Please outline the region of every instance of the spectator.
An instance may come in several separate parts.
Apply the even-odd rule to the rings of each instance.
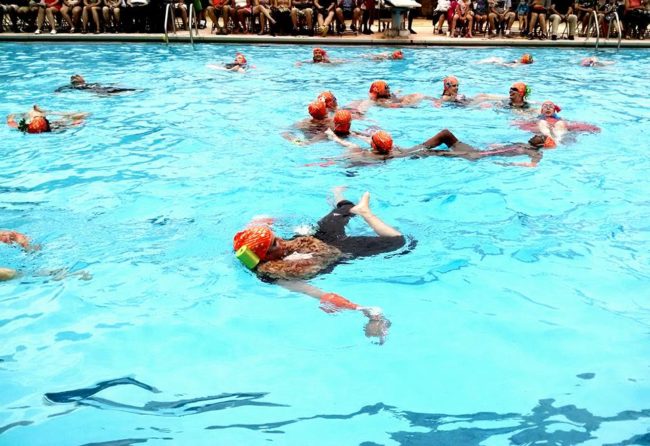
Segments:
[[[305,33],[312,35],[313,33],[313,24],[314,4],[313,0],[295,0],[292,2],[291,15],[291,19],[293,27],[292,32],[293,35],[298,35],[300,32],[300,25],[302,19],[304,21],[306,28]]]
[[[60,11],[62,7],[60,0],[43,0],[43,2],[38,4],[39,8],[37,18],[37,26],[35,34],[40,34],[46,15],[51,28],[50,34],[56,34],[56,23],[55,16],[60,15]]]
[[[275,35],[274,29],[275,21],[271,15],[271,0],[254,0],[252,11],[253,17],[259,17],[260,29],[257,35],[262,35],[266,33],[267,21],[270,23],[269,27],[269,31],[271,35]]]
[[[491,29],[490,33],[490,37],[494,37],[497,36],[500,29],[504,37],[510,36],[511,28],[515,18],[515,14],[512,10],[512,5],[511,0],[489,0],[490,12],[488,17],[489,19]]]
[[[471,38],[473,34],[471,33],[473,21],[471,6],[471,0],[459,0],[452,22],[452,28],[454,37],[459,37],[461,36]],[[460,28],[460,31],[457,29]]]
[[[488,0],[475,0],[473,3],[473,9],[474,17],[473,15],[474,23],[474,32],[478,34],[482,34],[488,31],[487,29],[482,29],[488,20]]]
[[[520,31],[520,36],[526,36],[528,27],[528,18],[530,11],[530,7],[528,4],[527,0],[520,0],[519,4],[517,7],[516,12],[518,23],[518,27]]]
[[[104,0],[105,3],[102,9],[104,21],[104,28],[107,33],[110,28],[115,33],[119,32],[121,27],[120,8],[122,0]]]
[[[217,34],[228,34],[228,25],[230,6],[227,4],[229,0],[212,0],[212,4],[206,8],[206,14],[213,24],[216,30]],[[219,26],[218,18],[222,16],[223,26]]]
[[[61,14],[63,18],[70,26],[70,33],[74,33],[79,25],[80,20],[83,8],[82,0],[64,0],[64,3],[61,9]]]
[[[437,4],[436,8],[433,12],[433,24],[435,28],[437,22],[437,32],[439,35],[443,35],[443,31],[442,28],[445,20],[448,16],[448,12],[451,4],[450,0],[439,0]],[[451,32],[451,23],[452,22],[448,21],[448,28]]]
[[[318,33],[323,37],[327,36],[329,30],[329,26],[334,19],[335,15],[335,7],[336,5],[335,0],[315,0],[314,3],[317,10],[317,17],[319,28]]]
[[[581,25],[582,30],[579,35],[586,36],[588,31],[587,28],[594,11],[596,10],[597,2],[596,0],[577,0],[574,6],[578,21]],[[598,21],[600,23],[600,16]]]
[[[528,33],[528,40],[534,39],[535,35],[535,26],[539,20],[540,32],[538,36],[540,40],[544,40],[547,38],[546,33],[546,15],[547,11],[550,6],[550,0],[532,0],[531,7],[531,12],[529,28]]]
[[[84,6],[82,14],[82,33],[84,34],[88,32],[88,17],[91,13],[95,27],[95,34],[99,34],[101,32],[100,25],[100,20],[99,13],[102,6],[102,0],[83,0]]]
[[[551,40],[557,40],[557,33],[560,22],[566,22],[569,29],[568,34],[568,40],[574,40],[577,21],[577,16],[573,12],[573,0],[553,0],[550,9],[551,14],[550,18],[552,27],[551,36]]]
[[[360,7],[357,3],[357,0],[338,0],[335,12],[339,28],[339,32],[344,32],[346,28],[345,19],[351,20],[350,29],[354,32],[356,32],[361,16],[361,11]]]
[[[648,24],[650,21],[650,13],[645,9],[644,0],[625,0],[624,5],[624,10],[622,15],[622,19],[624,23],[624,34],[626,39],[630,38],[634,35],[638,36],[639,39],[643,40]]]

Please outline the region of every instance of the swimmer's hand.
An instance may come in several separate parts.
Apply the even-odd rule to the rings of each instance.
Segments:
[[[15,270],[8,268],[0,268],[0,281],[7,281],[12,279],[18,276],[18,272]]]
[[[367,337],[372,338],[376,338],[375,343],[381,345],[385,343],[391,323],[386,317],[380,316],[379,318],[369,319],[364,328],[364,332]]]

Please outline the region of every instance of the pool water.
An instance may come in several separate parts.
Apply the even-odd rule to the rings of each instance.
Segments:
[[[592,51],[534,49],[535,64],[510,68],[475,63],[490,56],[517,59],[522,49],[405,48],[405,61],[379,62],[357,58],[381,48],[327,47],[331,58],[351,61],[340,65],[294,64],[311,57],[311,48],[302,46],[206,46],[135,44],[71,45],[1,44],[0,115],[25,111],[35,103],[49,110],[92,112],[85,124],[58,134],[29,135],[1,126],[1,225],[30,235],[42,249],[28,253],[0,246],[1,265],[21,270],[22,278],[0,284],[0,445],[163,444],[196,445],[517,445],[650,445],[650,211],[647,142],[650,131],[649,51],[599,52],[614,65],[594,70],[577,66]],[[342,148],[328,141],[301,148],[280,135],[306,116],[306,105],[325,89],[333,90],[341,105],[366,97],[371,81],[384,78],[394,90],[439,96],[447,74],[459,77],[461,94],[506,93],[513,82],[523,80],[532,87],[531,101],[554,100],[565,119],[595,123],[603,132],[578,135],[576,141],[546,152],[538,168],[505,166],[492,159],[397,159],[375,166],[310,165],[341,154]],[[256,215],[272,215],[278,232],[289,238],[297,227],[312,224],[329,211],[331,188],[342,184],[353,201],[368,189],[374,213],[418,243],[407,255],[360,258],[310,282],[366,305],[380,305],[392,323],[385,345],[364,337],[362,316],[353,312],[325,314],[315,300],[258,280],[231,255],[232,235]],[[449,127],[462,141],[478,146],[528,140],[529,134],[510,124],[517,114],[491,108],[434,107],[428,99],[413,109],[370,109],[365,121],[353,121],[353,130],[377,125],[391,132],[397,145],[408,148]],[[77,72],[89,81],[133,87],[136,93],[103,98],[86,92],[52,93]],[[240,49],[255,68],[244,74],[211,70],[205,64],[229,62]],[[362,222],[352,221],[349,232],[368,234]]]

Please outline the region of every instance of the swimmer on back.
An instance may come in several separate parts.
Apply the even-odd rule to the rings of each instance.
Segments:
[[[233,63],[228,63],[221,65],[215,65],[213,64],[207,65],[207,67],[218,70],[223,70],[244,73],[248,67],[247,60],[243,54],[238,52],[235,57]]]
[[[292,291],[302,293],[320,300],[322,308],[328,312],[347,310],[359,311],[369,319],[365,328],[366,336],[378,337],[382,344],[391,323],[383,316],[381,308],[362,306],[334,293],[325,292],[308,283],[311,278],[332,271],[339,263],[348,262],[352,259],[373,256],[394,251],[405,245],[405,238],[401,233],[375,216],[369,206],[370,195],[367,191],[356,205],[341,196],[342,189],[338,187],[335,191],[336,206],[332,211],[319,221],[314,236],[298,236],[285,239],[276,234],[270,227],[259,225],[250,226],[236,234],[233,241],[233,249],[241,262],[262,280],[278,284]],[[377,235],[371,236],[348,236],[345,229],[349,221],[356,216],[360,216]]]
[[[513,67],[532,64],[534,60],[533,56],[528,53],[524,53],[518,60],[506,61],[502,58],[498,57],[486,58],[476,63],[480,64],[493,64],[508,67]]]
[[[602,67],[610,65],[612,65],[616,62],[610,61],[603,61],[594,56],[590,57],[588,57],[581,60],[580,65],[584,67]]]
[[[404,58],[403,52],[400,50],[396,50],[391,53],[389,52],[385,52],[374,54],[365,54],[361,56],[365,58],[377,61],[392,60],[403,60]]]
[[[424,99],[431,99],[422,94],[417,93],[400,96],[391,92],[388,83],[382,80],[377,80],[372,83],[369,89],[368,95],[368,99],[354,101],[345,108],[354,110],[360,115],[365,114],[370,107],[375,106],[387,108],[394,108],[415,107]]]
[[[97,83],[87,83],[81,75],[77,74],[70,77],[70,84],[65,86],[60,87],[55,90],[56,93],[67,91],[78,90],[93,92],[99,95],[109,95],[136,91],[135,89],[111,86],[103,86]]]
[[[15,128],[23,132],[32,134],[47,133],[55,131],[61,131],[72,126],[80,125],[89,114],[85,113],[54,112],[41,109],[38,105],[34,105],[31,110],[25,113],[15,114],[11,114],[7,116],[7,123],[10,127]],[[53,115],[61,117],[55,121],[50,121],[47,116]]]

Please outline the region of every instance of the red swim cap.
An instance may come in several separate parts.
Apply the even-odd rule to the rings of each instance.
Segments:
[[[447,88],[454,87],[458,87],[459,83],[458,79],[454,76],[448,76],[443,79],[443,89],[446,90]]]
[[[557,147],[557,146],[554,140],[549,136],[547,136],[544,143],[543,147],[546,148],[553,148]]]
[[[521,94],[523,98],[526,98],[528,94],[528,88],[526,84],[522,82],[515,82],[511,87],[511,89],[515,89],[516,90]]]
[[[395,60],[399,59],[403,59],[403,53],[401,50],[397,50],[392,53],[391,58]]]
[[[317,100],[309,104],[308,109],[309,114],[315,119],[325,119],[328,113],[327,108],[324,101]]]
[[[337,107],[337,100],[333,93],[330,91],[326,91],[319,94],[317,99],[322,100],[325,102],[327,109],[331,110],[335,110]]]
[[[244,65],[248,62],[247,61],[245,57],[242,53],[236,53],[235,62],[235,63],[240,65]]]
[[[561,110],[561,108],[557,105],[555,104],[551,101],[546,101],[542,103],[541,108],[541,109],[545,109],[543,108],[548,107],[553,108],[554,112],[560,112]]]
[[[351,113],[347,110],[340,110],[335,113],[334,118],[334,125],[335,123],[334,131],[337,133],[349,133],[351,124],[352,117]]]
[[[377,98],[386,98],[390,97],[390,89],[388,85],[385,81],[381,80],[377,80],[372,83],[369,90],[369,94],[375,94]]]
[[[391,135],[385,131],[381,130],[376,132],[372,136],[371,141],[371,145],[373,149],[376,153],[383,154],[388,154],[392,149],[393,145],[393,141]]]
[[[532,64],[533,62],[533,57],[531,54],[527,53],[526,53],[522,55],[519,62],[523,64]]]
[[[252,226],[239,232],[234,236],[233,243],[233,247],[234,251],[238,251],[241,247],[246,246],[261,260],[265,260],[267,253],[273,242],[275,236],[271,230],[266,226]]]
[[[49,122],[45,117],[41,116],[35,116],[27,126],[27,133],[37,134],[38,133],[48,132],[51,131]]]

